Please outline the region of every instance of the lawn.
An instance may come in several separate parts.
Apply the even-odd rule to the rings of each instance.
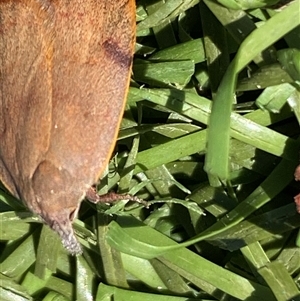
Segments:
[[[74,223],[76,234],[84,248],[82,256],[70,256],[63,248],[57,235],[30,213],[2,187],[0,191],[0,301],[90,301],[193,301],[234,300],[257,301],[300,301],[300,217],[293,199],[300,191],[300,186],[294,180],[294,172],[299,163],[300,79],[300,0],[282,4],[268,0],[240,1],[154,0],[137,1],[137,40],[130,87],[115,152],[98,187],[99,193],[111,191],[133,194],[148,202],[148,206],[123,200],[112,205],[83,202],[77,219]]]

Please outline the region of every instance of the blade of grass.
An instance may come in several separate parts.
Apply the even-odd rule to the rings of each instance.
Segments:
[[[217,245],[222,248],[232,251],[238,250],[248,244],[254,243],[256,241],[260,241],[274,235],[291,231],[300,226],[300,220],[298,214],[295,209],[295,205],[292,203],[290,204],[249,219],[242,222],[228,230],[208,240],[214,245]]]
[[[225,29],[218,20],[203,2],[199,2],[199,8],[201,17],[203,34],[204,34],[204,47],[207,60],[206,61],[208,69],[210,86],[212,93],[213,99],[222,78],[230,62],[229,57],[227,42],[227,38]]]
[[[189,286],[185,281],[180,275],[169,268],[157,259],[152,259],[150,261],[152,265],[157,272],[157,273],[167,287],[168,291],[171,293],[175,294],[188,296],[188,295],[193,296],[191,292],[191,288]],[[195,296],[197,294],[196,289],[194,292]]]
[[[300,269],[300,260],[299,262],[300,254],[300,248],[295,245],[295,236],[292,236],[288,243],[285,246],[281,251],[279,255],[276,259],[276,261],[281,262],[284,266],[290,275],[296,275],[297,271],[299,271]]]
[[[25,239],[21,244],[17,245],[11,245],[8,249],[7,247],[5,251],[2,255],[0,259],[1,264],[0,267],[0,272],[5,275],[13,278],[21,276],[24,272],[28,270],[31,265],[35,262],[36,258],[35,253],[34,236],[38,234],[39,229],[35,229],[35,233]]]
[[[147,301],[188,301],[189,299],[190,298],[184,297],[170,296],[166,295],[162,295],[147,293],[143,293],[135,291],[121,289],[121,288],[114,287],[108,286],[102,283],[99,286],[97,294],[96,301],[111,301],[109,300],[120,301],[126,300],[135,301],[142,301],[140,300]],[[194,299],[192,300],[199,301],[208,301],[210,300],[200,299]]]
[[[189,82],[191,78],[194,73],[194,62],[186,60],[177,61],[159,62],[152,62],[139,60],[133,65],[133,70],[134,78],[138,81],[143,83],[147,83],[154,86],[162,87],[173,86],[177,87],[181,89]]]
[[[85,260],[83,256],[77,256],[76,259],[76,300],[79,301],[93,301],[93,283],[95,275],[88,264]]]
[[[298,150],[298,144],[295,140],[284,136],[268,128],[259,125],[244,117],[254,117],[255,114],[241,116],[235,113],[231,113],[231,133],[232,137],[278,156],[282,156],[287,159],[297,156]],[[207,123],[210,112],[210,108],[211,102],[205,98],[189,92],[167,89],[142,89],[132,88],[130,91],[140,97],[173,110],[197,121],[203,123]],[[202,130],[199,134],[198,144],[195,144],[195,140],[188,141],[187,137],[185,143],[186,148],[191,147],[197,152],[202,151],[205,144],[203,140],[205,134]],[[172,142],[159,147],[162,151],[166,150],[170,153],[169,156],[175,156],[178,152],[183,153],[184,149],[178,145],[174,148],[174,152],[165,147],[175,146],[177,142]],[[147,150],[138,155],[137,165],[140,163],[139,158],[147,154],[151,150]],[[154,159],[161,160],[157,156],[153,156],[153,159],[144,160],[148,164]],[[266,126],[268,124],[261,118],[259,122]],[[223,138],[223,130],[219,134],[219,138]],[[192,134],[194,138],[197,134]],[[257,114],[262,114],[258,112]]]
[[[98,213],[98,244],[100,249],[100,253],[104,272],[104,276],[106,283],[120,287],[129,288],[126,279],[125,272],[122,261],[120,253],[115,249],[111,248],[108,244],[105,238],[107,234],[108,228],[107,224],[110,217],[101,213]]]
[[[46,289],[55,291],[69,299],[74,300],[74,296],[75,290],[74,284],[71,283],[67,281],[57,277],[51,276],[46,284]]]
[[[33,296],[38,292],[44,288],[52,274],[53,273],[49,270],[48,270],[44,272],[44,279],[42,279],[37,276],[29,271],[30,272],[27,272],[22,282],[22,286],[26,289],[29,294]]]
[[[123,253],[121,253],[121,255],[125,270],[137,279],[141,280],[144,283],[150,287],[154,289],[158,287],[161,287],[161,289],[167,289],[167,287],[162,280],[155,270],[151,263],[148,260],[136,257]],[[139,265],[139,269],[135,268]]]
[[[164,23],[169,20],[171,20],[177,16],[191,7],[195,5],[200,1],[198,0],[190,0],[186,1],[178,0],[174,0],[172,1],[168,1],[164,3],[165,4],[160,7],[160,9],[153,13],[137,25],[137,31],[138,31],[156,26],[157,26]]]
[[[285,70],[283,70],[281,66],[277,63],[263,66],[249,77],[241,79],[237,84],[236,91],[242,91],[259,90],[271,86],[279,85],[283,83],[290,83],[294,82],[293,80]]]
[[[294,93],[295,89],[292,85],[288,83],[284,83],[279,85],[268,87],[262,92],[256,100],[256,105],[261,108],[264,109],[268,110],[275,113],[279,113],[282,107],[283,100],[285,101],[284,102]]]
[[[225,231],[238,224],[256,210],[268,202],[286,187],[293,178],[293,172],[297,162],[282,160],[275,168],[268,178],[244,200],[240,203],[231,211],[223,217],[217,222],[201,233],[185,242],[174,246],[159,246],[149,245],[136,241],[128,237],[128,244],[130,240],[131,249],[136,255],[145,258],[152,258],[181,247],[186,247],[224,232]],[[108,242],[115,246],[124,243],[120,241],[120,237],[124,238],[120,233],[122,231],[116,223],[111,223],[109,227]],[[283,178],[282,175],[286,175]]]
[[[296,300],[300,300],[300,292],[297,287],[294,281],[288,273],[284,267],[282,263],[274,261],[269,263],[265,266],[258,270],[261,275],[268,284],[275,296],[277,301]]]
[[[58,235],[46,225],[43,225],[39,240],[37,251],[37,255],[35,265],[35,269],[34,274],[41,279],[45,279],[46,276],[51,270],[54,274],[56,271],[57,260],[61,247],[61,241]]]
[[[255,242],[241,248],[240,250],[242,253],[247,262],[250,267],[254,272],[255,275],[256,271],[270,263],[270,261],[259,242]]]
[[[141,255],[135,242],[139,242],[139,248],[143,245],[150,247],[150,243],[154,241],[161,245],[170,245],[176,248],[171,252],[163,254],[159,259],[182,275],[193,283],[197,283],[202,280],[211,284],[220,290],[237,298],[243,300],[251,296],[253,301],[262,298],[265,300],[274,300],[273,296],[267,288],[252,282],[240,276],[218,266],[196,254],[184,248],[178,249],[175,242],[151,228],[140,223],[136,220],[130,221],[119,218],[118,221],[123,227],[122,236],[122,240],[117,241],[112,238],[112,234],[107,235],[107,239],[109,243],[122,252],[137,256]],[[115,222],[110,224],[110,230],[115,231],[112,226],[117,225]],[[155,251],[153,245],[150,251]],[[239,286],[239,290],[235,289]]]
[[[124,165],[122,173],[120,175],[121,178],[119,184],[119,188],[118,193],[123,193],[128,192],[130,187],[130,183],[132,179],[136,158],[138,151],[140,138],[141,137],[137,136],[133,138],[132,146],[127,158],[125,165]]]
[[[14,222],[12,228],[12,223],[7,222],[3,222],[1,219],[0,221],[1,226],[0,231],[0,240],[3,241],[15,240],[20,238],[30,232],[30,224],[25,222]]]
[[[25,289],[25,288],[20,285],[16,283],[12,280],[5,277],[6,276],[1,276],[0,281],[0,295],[2,300],[5,301],[33,301],[33,299],[28,293]]]
[[[162,49],[171,46],[176,45],[176,37],[173,29],[170,20],[166,20],[165,22],[161,23],[158,25],[153,27],[152,30],[156,39],[159,48]],[[162,1],[152,2],[144,2],[144,6],[149,15],[150,15],[156,11],[160,10],[162,6],[163,9],[165,1],[160,0]]]
[[[45,297],[44,299],[43,297],[43,301],[69,301],[71,300],[62,295],[55,292],[49,292]]]
[[[228,8],[238,10],[244,10],[253,9],[261,7],[270,6],[275,4],[280,0],[256,0],[252,1],[242,0],[237,1],[231,0],[218,0],[218,2]]]
[[[184,43],[178,44],[175,46],[170,47],[166,49],[164,49],[155,53],[149,57],[149,60],[154,61],[174,61],[191,60],[196,64],[205,61],[206,57],[205,56],[204,46],[203,43],[203,39],[199,38]]]
[[[230,127],[230,119],[231,111],[237,78],[238,73],[258,54],[294,28],[300,24],[299,13],[299,1],[297,0],[292,4],[280,13],[274,16],[263,25],[251,33],[242,43],[238,52],[228,69],[221,83],[217,94],[212,106],[212,112],[210,116],[209,126],[207,140],[207,152],[205,164],[205,170],[209,173],[223,180],[228,179],[229,169],[228,163],[229,151]]]

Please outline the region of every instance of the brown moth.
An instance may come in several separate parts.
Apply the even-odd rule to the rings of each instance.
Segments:
[[[54,230],[59,234],[66,249],[73,254],[81,253],[81,248],[72,230],[72,222],[76,216],[81,202],[89,188],[101,175],[110,157],[116,138],[126,99],[131,69],[135,37],[135,0],[6,0],[0,1],[0,77],[1,83],[0,94],[0,174],[1,180],[11,193],[25,203],[31,211],[37,214]]]

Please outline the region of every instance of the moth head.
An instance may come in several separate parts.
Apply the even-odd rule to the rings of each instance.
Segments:
[[[50,227],[53,230],[59,235],[63,245],[68,252],[73,255],[78,255],[82,254],[82,250],[81,246],[76,237],[73,228],[72,223],[77,214],[78,209],[79,207],[75,208],[65,208],[59,212],[52,212],[52,214],[46,214],[42,216],[43,219]]]
[[[31,211],[39,215],[47,225],[59,235],[64,246],[70,253],[74,255],[83,253],[80,245],[76,238],[72,225],[73,220],[76,218],[81,202],[85,195],[85,186],[78,181],[69,171],[54,164],[49,159],[41,162],[36,169],[31,181],[31,185],[32,189],[25,189],[26,195],[23,194],[27,204]]]

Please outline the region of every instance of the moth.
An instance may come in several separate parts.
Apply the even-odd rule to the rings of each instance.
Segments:
[[[0,131],[0,177],[2,182],[15,197],[23,201],[28,208],[59,234],[65,248],[72,254],[81,253],[81,248],[74,234],[72,223],[76,216],[82,200],[93,183],[101,176],[113,150],[126,100],[133,57],[135,38],[135,2],[131,0],[98,1],[92,0],[6,0],[0,2]]]

